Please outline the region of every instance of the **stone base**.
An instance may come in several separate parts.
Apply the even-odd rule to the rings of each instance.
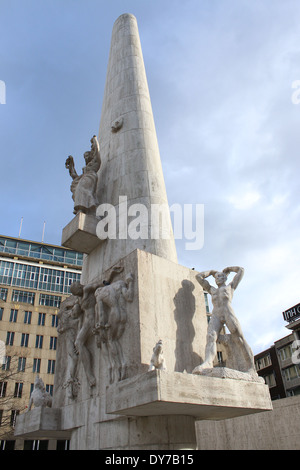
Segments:
[[[266,384],[229,378],[223,379],[198,375],[155,370],[114,384],[107,388],[106,399],[106,412],[120,415],[133,416],[178,415],[185,415],[204,420],[208,419],[215,420],[231,418],[273,409],[268,388]]]
[[[187,449],[196,449],[195,420],[219,420],[271,410],[272,405],[267,384],[203,376],[184,373],[153,370],[113,384],[107,387],[104,397],[91,398],[80,404],[75,404],[58,409],[38,408],[18,416],[14,436],[21,438],[71,439],[71,449],[133,450],[138,449],[158,449],[162,450]],[[106,417],[101,417],[100,406],[103,399],[106,403]]]
[[[71,435],[70,430],[64,430],[61,418],[61,409],[45,408],[39,407],[20,415],[17,418],[14,434],[16,438],[31,439],[60,439],[62,440],[69,439]]]
[[[245,381],[250,382],[255,382],[264,384],[265,383],[263,378],[258,376],[258,374],[254,371],[251,373],[244,372],[237,370],[229,368],[223,367],[216,367],[212,368],[209,368],[198,370],[197,369],[193,371],[193,374],[211,377],[226,378]]]
[[[62,235],[62,246],[87,254],[92,252],[95,248],[103,242],[103,241],[98,238],[96,234],[96,228],[99,221],[95,216],[86,214],[79,212],[69,223],[63,230]]]

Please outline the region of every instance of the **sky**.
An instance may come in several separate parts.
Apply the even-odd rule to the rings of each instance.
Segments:
[[[0,104],[1,206],[0,234],[18,237],[22,219],[22,238],[41,242],[45,223],[44,239],[45,243],[60,244],[62,229],[73,217],[69,175],[64,166],[67,156],[72,154],[80,166],[91,135],[98,134],[112,28],[116,19],[123,13],[133,13],[137,18],[157,133],[169,204],[204,204],[204,244],[201,250],[186,250],[184,240],[176,240],[179,264],[201,271],[211,269],[221,270],[227,266],[244,266],[245,275],[235,294],[233,306],[247,340],[255,354],[268,348],[277,340],[289,334],[281,313],[300,302],[299,283],[300,250],[299,225],[300,208],[299,159],[300,137],[300,81],[300,1],[294,0],[126,0],[0,0]]]

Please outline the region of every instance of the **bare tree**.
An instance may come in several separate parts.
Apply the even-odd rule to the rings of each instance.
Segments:
[[[16,398],[22,395],[22,389],[24,381],[24,377],[25,367],[20,367],[19,356],[6,356],[0,369],[0,439],[8,439],[13,437],[14,425],[18,414],[26,409],[23,399],[20,403],[16,403]],[[27,366],[26,369],[30,367],[31,366]],[[14,387],[10,385],[13,383]]]

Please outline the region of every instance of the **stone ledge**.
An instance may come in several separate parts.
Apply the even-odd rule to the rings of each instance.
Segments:
[[[62,235],[62,246],[87,254],[93,251],[99,244],[104,242],[98,238],[96,234],[96,228],[99,221],[95,216],[86,214],[79,212],[69,223],[63,230]]]
[[[130,416],[184,415],[201,419],[220,420],[265,411],[272,410],[272,406],[268,386],[261,383],[236,380],[237,379],[211,377],[175,372],[169,372],[156,370],[107,386],[106,397],[106,413]]]
[[[69,439],[71,434],[70,431],[64,430],[61,429],[61,409],[57,408],[45,408],[39,407],[19,415],[17,418],[14,433],[15,438],[46,439]]]

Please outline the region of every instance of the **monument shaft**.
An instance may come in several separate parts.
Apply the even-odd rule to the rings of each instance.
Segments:
[[[127,209],[135,204],[143,204],[147,209],[149,216],[147,231],[149,237],[131,240],[130,236],[120,240],[118,236],[118,229],[116,239],[108,239],[94,250],[93,255],[86,260],[82,279],[86,282],[98,275],[100,269],[104,271],[121,258],[138,248],[177,263],[176,250],[169,211],[165,212],[163,221],[166,238],[160,237],[155,239],[151,237],[151,204],[168,205],[167,197],[151,103],[136,18],[132,15],[126,14],[117,19],[113,28],[99,133],[99,140],[102,165],[99,174],[97,189],[97,196],[99,204],[111,204],[116,208],[118,228],[119,217],[123,209],[119,204],[120,197],[127,197]]]

